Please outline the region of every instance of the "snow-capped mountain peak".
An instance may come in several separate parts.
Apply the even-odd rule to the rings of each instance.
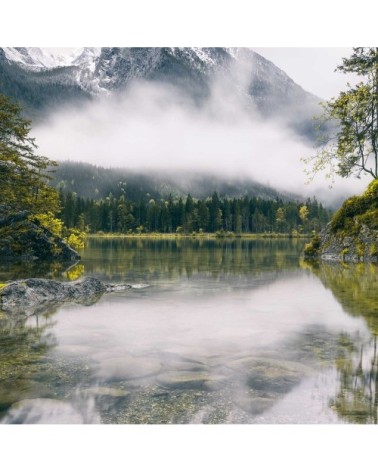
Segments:
[[[312,116],[318,113],[320,99],[306,92],[280,69],[250,48],[196,47],[110,47],[60,48],[9,48],[0,48],[0,71],[4,77],[8,77],[8,81],[3,81],[3,89],[5,93],[14,93],[16,81],[22,83],[21,90],[28,89],[24,97],[20,96],[27,104],[30,96],[37,96],[41,106],[46,104],[80,99],[85,100],[95,99],[99,95],[109,96],[123,92],[133,84],[140,82],[153,84],[166,85],[199,106],[210,102],[215,93],[224,96],[224,103],[242,102],[247,111],[257,109],[263,118],[281,119],[302,135],[313,135],[313,125]]]
[[[71,64],[77,66],[85,66],[94,71],[96,61],[101,53],[101,47],[87,47],[85,48],[78,48],[73,55],[72,59]]]
[[[70,59],[62,55],[55,55],[50,52],[48,48],[28,47],[4,47],[3,50],[7,59],[12,62],[15,62],[22,67],[26,69],[33,70],[49,69],[67,66],[71,61]]]

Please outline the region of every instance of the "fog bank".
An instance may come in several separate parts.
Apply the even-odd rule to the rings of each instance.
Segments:
[[[41,153],[53,159],[80,161],[108,167],[125,167],[141,171],[155,171],[204,172],[232,178],[243,176],[279,189],[307,196],[317,195],[324,201],[331,201],[360,191],[366,186],[366,182],[337,179],[332,190],[328,188],[329,182],[319,175],[312,184],[306,185],[306,177],[301,157],[315,154],[315,149],[303,141],[281,122],[264,121],[259,115],[246,91],[245,71],[239,69],[230,78],[238,82],[239,87],[230,87],[230,80],[221,79],[214,81],[211,93],[204,105],[198,106],[184,94],[174,87],[140,81],[130,87],[122,94],[100,97],[80,108],[70,107],[51,114],[46,122],[32,129]]]

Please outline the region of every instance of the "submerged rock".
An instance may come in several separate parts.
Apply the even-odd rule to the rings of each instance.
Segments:
[[[198,390],[212,390],[217,388],[226,379],[222,376],[211,375],[207,372],[185,371],[175,371],[162,373],[157,378],[158,384],[166,388],[183,390],[187,389]]]
[[[304,378],[311,370],[305,366],[298,363],[266,358],[251,357],[232,361],[226,365],[235,372],[235,376],[239,378],[243,383],[256,392],[263,392],[269,394],[283,394],[288,392]]]
[[[35,307],[41,304],[56,303],[70,301],[75,301],[81,303],[92,303],[98,299],[98,297],[107,292],[116,291],[118,286],[107,284],[94,277],[87,277],[74,282],[62,282],[45,279],[26,279],[12,282],[4,286],[0,291],[0,307],[4,310],[23,307]],[[122,284],[122,291],[132,286],[126,284]]]

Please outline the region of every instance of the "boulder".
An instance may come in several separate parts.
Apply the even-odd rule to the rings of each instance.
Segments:
[[[318,255],[322,260],[327,261],[363,262],[378,262],[378,231],[371,229],[365,225],[361,225],[358,233],[354,235],[344,234],[336,234],[332,232],[329,224],[320,235],[320,245]]]
[[[56,303],[70,301],[75,301],[80,303],[93,302],[93,299],[107,292],[115,291],[117,286],[106,284],[98,279],[93,277],[87,277],[74,282],[61,282],[53,280],[35,278],[22,280],[11,282],[3,287],[0,291],[0,307],[5,310],[14,308],[27,307],[31,307],[46,303]],[[123,284],[122,289],[132,288],[130,285]]]

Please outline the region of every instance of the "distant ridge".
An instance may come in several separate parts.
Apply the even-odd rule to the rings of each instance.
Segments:
[[[55,187],[60,188],[68,192],[74,192],[81,197],[93,199],[106,198],[110,193],[117,198],[122,194],[127,198],[133,201],[150,198],[159,199],[165,199],[171,194],[174,198],[185,197],[189,194],[194,198],[199,199],[210,197],[216,191],[220,197],[239,198],[246,196],[251,197],[257,197],[268,200],[278,198],[285,200],[300,200],[304,197],[283,191],[279,191],[246,178],[228,178],[209,174],[177,173],[138,172],[133,170],[114,168],[108,169],[90,164],[66,161],[61,163],[52,175],[52,182]]]

